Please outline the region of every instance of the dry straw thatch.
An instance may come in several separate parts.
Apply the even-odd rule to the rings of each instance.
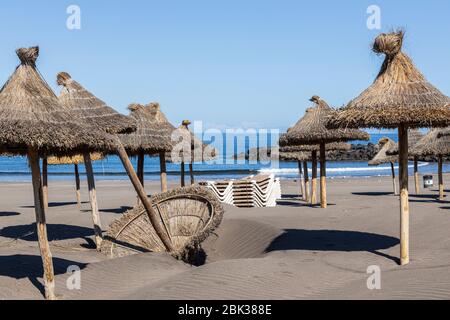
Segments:
[[[414,147],[418,142],[420,140],[424,137],[424,134],[417,129],[409,129],[408,132],[408,149],[410,149]],[[394,156],[398,156],[398,143],[395,143],[391,148],[387,150],[387,155],[391,156],[396,155]]]
[[[279,159],[282,161],[312,161],[312,151],[319,151],[319,145],[304,145],[302,146],[293,146],[281,147],[279,150]],[[339,142],[334,143],[326,144],[326,149],[328,153],[335,151],[347,151],[351,149],[351,145],[347,143]]]
[[[417,142],[411,152],[415,157],[426,156],[437,156],[438,168],[439,192],[439,200],[444,200],[444,190],[443,167],[443,157],[450,155],[450,136],[442,134],[443,130],[437,129],[431,129],[430,132]],[[447,128],[443,131],[446,132]]]
[[[450,136],[442,134],[442,130],[438,129],[433,129],[416,143],[410,152],[411,155],[419,157],[424,156],[446,156],[450,155]]]
[[[306,152],[319,151],[320,147],[319,145],[301,145],[295,146],[285,146],[280,148],[280,152]],[[333,142],[335,143],[330,143],[326,144],[325,149],[328,151],[347,151],[351,149],[351,145],[347,143],[341,142]]]
[[[279,155],[279,159],[282,161],[300,161],[302,162],[307,161],[311,161],[312,159],[312,154],[309,152],[296,152],[280,151]]]
[[[340,127],[347,128],[398,128],[399,138],[400,221],[400,264],[405,265],[409,263],[409,225],[408,158],[408,128],[437,127],[447,127],[450,123],[450,99],[429,83],[413,64],[411,59],[401,51],[404,35],[403,31],[386,34],[382,33],[374,41],[373,50],[379,54],[385,54],[385,59],[380,71],[374,83],[346,106],[330,114],[327,127],[332,128]],[[416,192],[418,189],[418,174],[417,165],[415,165]]]
[[[47,233],[45,211],[46,193],[43,186],[46,178],[43,171],[41,179],[39,158],[53,155],[60,156],[69,156],[98,151],[109,152],[117,148],[117,142],[109,135],[101,130],[91,127],[59,101],[57,97],[37,71],[36,63],[39,53],[39,47],[17,49],[17,53],[21,63],[0,91],[0,152],[7,152],[15,154],[28,154],[28,159],[31,170],[37,233],[39,248],[43,263],[45,298],[50,299],[56,299],[53,264],[51,252],[47,237]]]
[[[47,160],[48,165],[68,165],[83,164],[84,162],[84,157],[81,155],[74,155],[76,156],[68,157],[49,157]],[[103,154],[99,153],[95,152],[97,153],[91,153],[90,158],[91,156],[91,161],[95,161],[102,160],[106,157]]]
[[[146,106],[139,104],[132,104],[127,108],[131,111],[129,117],[135,121],[137,128],[135,132],[128,134],[123,134],[119,135],[120,138],[125,147],[130,154],[136,154],[143,151],[146,154],[153,154],[161,152],[167,152],[172,150],[172,132],[176,129],[167,119],[160,109],[159,103],[151,103]]]
[[[380,147],[379,151],[375,156],[375,157],[367,163],[370,165],[375,166],[387,163],[394,163],[398,161],[398,156],[391,156],[387,155],[387,151],[394,147],[396,144],[394,141],[386,137],[384,137],[380,139],[378,143]]]
[[[414,66],[412,61],[406,54],[401,51],[404,35],[403,31],[379,35],[375,40],[372,50],[378,54],[385,54],[385,60],[374,83],[346,106],[331,115],[327,125],[334,128],[339,127],[364,128],[395,128],[401,125],[416,128],[436,126],[444,127],[450,124],[450,99],[427,81],[420,71]]]
[[[317,96],[313,96],[310,100],[315,104],[315,107],[307,109],[306,114],[284,135],[280,139],[280,147],[289,146],[326,143],[354,140],[369,140],[369,135],[365,132],[353,129],[345,129],[341,128],[335,129],[327,129],[326,124],[329,116],[333,111],[326,102]]]
[[[218,227],[222,219],[224,211],[222,206],[215,196],[206,188],[196,186],[173,190],[155,196],[150,199],[155,209],[160,214],[160,222],[167,232],[174,248],[173,255],[178,258],[188,262],[194,262],[195,254],[199,251],[201,243]],[[123,217],[113,222],[102,244],[102,252],[111,257],[118,257],[143,252],[162,252],[166,251],[155,232],[143,207],[140,205],[125,213]]]
[[[367,133],[359,130],[343,128],[331,129],[326,127],[328,117],[333,111],[324,100],[317,96],[313,96],[310,100],[315,104],[315,107],[307,109],[306,114],[296,123],[294,127],[290,128],[287,133],[281,136],[278,143],[282,147],[310,145],[314,145],[312,151],[312,165],[311,204],[315,205],[316,200],[317,162],[316,156],[319,150],[320,157],[320,191],[321,197],[320,201],[322,209],[327,207],[326,184],[326,144],[351,140],[368,140],[369,136]],[[320,145],[318,151],[315,145]]]
[[[24,155],[29,147],[37,149],[41,155],[58,155],[62,156],[78,154],[85,151],[114,150],[116,145],[113,139],[102,132],[91,128],[78,121],[60,102],[52,90],[41,77],[36,68],[36,63],[39,53],[39,47],[26,48],[16,50],[21,63],[2,88],[0,94],[0,151]]]
[[[62,72],[57,75],[57,84],[63,86],[59,98],[60,102],[75,113],[86,122],[91,125],[99,128],[102,130],[112,134],[133,132],[136,128],[136,125],[133,120],[119,113],[84,88],[77,82],[71,78],[69,74],[65,72]]]
[[[172,140],[174,148],[170,154],[169,158],[171,162],[176,163],[189,163],[207,161],[214,160],[218,153],[217,150],[210,146],[204,143],[191,132],[188,127],[192,123],[188,120],[184,120],[180,126],[172,133]]]

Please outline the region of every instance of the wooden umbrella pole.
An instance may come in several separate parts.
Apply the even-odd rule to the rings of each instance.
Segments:
[[[414,157],[414,172],[415,190],[415,194],[419,194],[420,193],[419,176],[418,165],[418,161],[417,157]]]
[[[185,187],[185,163],[183,162],[181,162],[181,184],[180,182],[181,187]]]
[[[44,157],[43,160],[42,178],[43,190],[43,200],[44,208],[47,209],[48,209],[48,161],[47,157]]]
[[[98,208],[94,175],[90,154],[88,152],[83,154],[87,178],[91,209],[94,229],[96,246],[99,251],[102,241],[102,230],[101,221]]]
[[[397,185],[396,181],[396,177],[394,164],[393,162],[389,163],[391,164],[391,171],[392,177],[393,189],[394,195],[398,195]]]
[[[438,170],[439,188],[439,200],[444,200],[444,193],[443,174],[443,157],[444,156],[440,155],[438,157]]]
[[[195,143],[193,137],[193,135],[191,135],[191,156],[189,164],[190,179],[191,185],[193,185],[195,184],[194,173],[193,165],[195,157]]]
[[[146,210],[153,227],[154,227],[156,233],[159,237],[167,250],[167,251],[171,252],[173,251],[173,247],[172,243],[159,218],[147,196],[147,195],[136,174],[123,145],[118,141],[118,155],[121,160],[126,171],[143,205]]]
[[[45,298],[51,300],[56,300],[54,274],[52,256],[48,242],[46,222],[45,213],[45,209],[43,203],[43,191],[41,182],[38,151],[29,149],[28,157],[32,173],[32,181],[34,197],[34,201],[36,221],[38,240],[39,248],[43,263],[44,276]]]
[[[408,264],[410,259],[409,254],[409,211],[408,178],[408,131],[406,126],[403,125],[398,128],[399,144],[399,162],[400,194],[400,264],[404,265]]]
[[[161,187],[161,191],[163,192],[167,192],[168,188],[167,187],[167,172],[166,167],[165,152],[160,152],[159,156],[160,160],[160,173]]]
[[[81,206],[81,202],[80,185],[80,180],[78,164],[74,164],[74,171],[76,187],[76,193],[77,203],[80,208]]]
[[[326,180],[326,160],[325,147],[325,143],[322,142],[320,145],[320,188],[321,204],[321,208],[327,208],[327,201]]]
[[[304,183],[305,183],[304,178],[302,167],[302,163],[299,159],[298,161],[298,165],[300,186],[300,196],[304,201],[305,199],[305,195],[304,186],[305,188]]]
[[[137,171],[137,175],[139,180],[141,184],[144,188],[145,190],[144,183],[144,153],[141,151],[138,152]],[[138,195],[137,197],[137,205],[141,204],[140,203],[140,200]]]
[[[317,151],[312,151],[312,172],[311,191],[311,204],[314,205],[317,203]]]
[[[303,164],[303,168],[305,184],[305,201],[308,202],[310,201],[310,185],[309,178],[308,165],[307,161],[304,161]]]
[[[143,151],[140,151],[138,155],[138,164],[137,173],[139,180],[143,186],[145,185],[144,182],[144,162],[145,156]]]
[[[192,162],[190,163],[189,164],[190,177],[191,185],[193,185],[195,184],[194,173],[193,168],[193,164]]]

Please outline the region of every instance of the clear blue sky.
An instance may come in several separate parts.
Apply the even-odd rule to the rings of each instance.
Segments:
[[[403,1],[355,0],[350,1],[248,0],[140,0],[119,1],[89,0],[65,0],[15,1],[0,2],[0,82],[5,82],[19,62],[13,50],[23,46],[39,45],[42,49],[37,67],[56,91],[55,76],[58,71],[66,71],[91,91],[122,113],[127,113],[126,106],[132,102],[160,101],[164,111],[173,123],[179,123],[182,119],[203,120],[207,126],[251,126],[284,129],[295,122],[309,105],[308,98],[315,94],[320,95],[333,106],[343,105],[358,94],[373,81],[382,60],[370,51],[371,42],[379,31],[366,29],[367,7],[373,3],[381,7],[382,31],[388,31],[398,27],[406,27],[407,35],[404,47],[427,78],[445,93],[450,95],[450,1]],[[81,30],[67,30],[66,25],[66,7],[75,3],[81,7]]]

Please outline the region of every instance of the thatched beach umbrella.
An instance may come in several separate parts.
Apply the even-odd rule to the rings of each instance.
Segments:
[[[424,134],[421,133],[419,129],[408,129],[408,150],[411,150],[424,135]],[[420,189],[419,172],[418,168],[418,164],[419,160],[418,157],[413,155],[408,158],[413,161],[414,165],[414,171],[415,189],[415,193],[419,195]],[[398,156],[399,152],[398,143],[395,143],[391,148],[386,151],[387,155],[392,156],[397,156],[398,159]]]
[[[172,132],[176,129],[167,119],[161,111],[159,103],[151,103],[146,106],[139,104],[132,104],[127,108],[131,111],[129,117],[136,121],[137,130],[132,133],[119,135],[124,146],[129,154],[138,156],[138,176],[144,186],[144,156],[147,155],[159,154],[160,162],[160,168],[161,188],[162,192],[167,192],[167,178],[165,154],[172,150],[172,142],[171,138]]]
[[[415,66],[410,58],[401,51],[404,33],[400,31],[388,34],[381,34],[375,39],[373,50],[379,54],[385,54],[385,59],[380,71],[374,83],[361,94],[331,117],[328,126],[333,127],[372,128],[398,128],[399,142],[400,196],[401,246],[400,259],[402,265],[409,263],[409,212],[408,189],[408,128],[437,127],[444,127],[450,124],[450,99],[429,83]]]
[[[78,114],[84,121],[93,126],[100,128],[104,131],[111,134],[128,133],[134,132],[136,129],[135,121],[121,114],[91,93],[74,80],[71,77],[67,72],[60,72],[57,76],[57,84],[63,87],[59,96],[59,100]]]
[[[63,156],[96,151],[110,151],[116,149],[116,143],[111,137],[103,132],[84,125],[82,121],[74,117],[60,103],[54,93],[40,75],[36,68],[36,61],[39,54],[39,47],[26,48],[16,50],[21,63],[0,91],[0,151],[17,155],[27,155],[32,174],[37,231],[39,247],[43,262],[45,294],[46,299],[55,299],[53,263],[47,236],[46,222],[39,158],[52,155]]]
[[[352,140],[368,140],[370,136],[366,133],[358,130],[344,128],[334,129],[330,129],[326,128],[327,117],[333,111],[324,100],[317,96],[314,96],[309,100],[314,103],[316,107],[308,109],[304,117],[299,120],[293,128],[286,134],[280,138],[280,146],[311,145],[319,145],[320,163],[320,180],[321,208],[327,208],[326,185],[326,144],[336,142],[340,142]],[[316,150],[312,150],[313,167],[312,178],[312,190],[311,203],[316,204],[315,191],[317,171]]]
[[[307,162],[311,160],[311,153],[309,152],[297,151],[292,149],[284,151],[282,147],[279,151],[279,161],[296,161],[298,165],[299,174],[300,178],[300,187],[301,195],[303,200],[309,202],[310,194],[309,185],[309,181],[308,166]]]
[[[181,186],[185,187],[185,163],[189,163],[190,180],[192,186],[195,183],[194,178],[193,163],[213,160],[216,156],[217,150],[206,144],[198,138],[189,130],[189,125],[192,123],[188,120],[184,120],[180,126],[172,133],[172,139],[174,146],[171,155],[171,161],[174,163],[180,163],[181,169]]]
[[[86,123],[93,127],[112,134],[117,134],[133,132],[136,128],[134,120],[117,112],[84,88],[77,82],[72,79],[69,74],[65,72],[60,72],[57,77],[57,83],[63,87],[59,99],[63,105]],[[135,171],[124,147],[119,138],[115,136],[117,147],[115,151],[119,157],[139,198],[147,212],[157,235],[160,237],[162,242],[169,252],[173,251],[173,246],[167,233],[163,226],[161,225],[159,216],[152,206],[142,185]],[[100,222],[98,212],[93,171],[89,153],[83,153],[88,181],[92,210],[94,218]],[[100,240],[102,236],[97,235]]]
[[[450,155],[450,136],[442,134],[442,130],[437,129],[433,129],[426,135],[415,144],[410,153],[415,157],[434,156],[438,156],[438,169],[439,191],[439,200],[444,200],[443,171],[443,157]]]
[[[43,159],[46,164],[43,168],[43,186],[45,189],[48,185],[47,169],[47,165],[74,165],[74,173],[76,189],[76,193],[77,203],[80,208],[81,204],[80,183],[79,168],[79,164],[84,164],[84,159],[82,155],[78,155],[70,157],[69,156],[61,157],[54,156]],[[90,155],[91,161],[96,161],[104,159],[104,155],[100,153],[93,153]],[[48,192],[47,196],[44,200],[44,204],[48,207]],[[44,190],[44,197],[46,196],[46,192]]]
[[[279,158],[282,161],[292,161],[297,160],[301,187],[301,193],[303,200],[309,202],[310,200],[310,190],[308,172],[308,166],[307,161],[310,160],[312,161],[312,151],[316,151],[316,157],[317,155],[317,151],[320,151],[320,145],[304,145],[302,146],[289,146],[281,147],[279,151],[280,151]],[[351,145],[347,143],[341,142],[334,142],[326,145],[326,152],[339,151],[347,151],[351,149]],[[314,194],[316,191],[314,189]],[[283,134],[282,137],[283,140]]]
[[[77,117],[81,118],[86,124],[108,133],[112,134],[132,132],[136,129],[134,121],[125,116],[120,114],[110,107],[103,101],[99,99],[80,85],[79,83],[72,79],[70,75],[66,72],[60,72],[57,76],[57,84],[63,87],[59,96],[59,101]],[[91,158],[89,153],[85,153],[83,156],[86,170],[91,209],[94,223],[100,227],[96,232],[96,240],[97,248],[99,248],[102,240],[101,223],[98,207],[94,175]]]
[[[394,165],[398,160],[398,156],[387,155],[387,151],[394,147],[396,144],[394,141],[386,137],[384,137],[379,140],[378,144],[380,148],[378,152],[373,159],[367,163],[371,166],[376,166],[387,163],[390,163],[394,195],[398,195],[397,185],[396,182],[395,169]]]

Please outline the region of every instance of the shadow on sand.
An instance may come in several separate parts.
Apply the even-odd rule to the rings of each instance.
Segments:
[[[43,284],[38,279],[43,277],[42,257],[35,255],[18,255],[4,256],[0,256],[0,275],[17,279],[28,278],[37,289],[44,295],[45,292]],[[67,272],[68,267],[76,265],[81,269],[85,268],[86,264],[59,258],[53,258],[54,271],[55,275],[68,273]]]
[[[22,214],[18,212],[13,212],[3,211],[5,212],[0,212],[0,217],[4,217],[15,216]]]
[[[99,209],[99,212],[110,213],[118,214],[122,214],[132,209],[132,207],[126,206],[122,206],[119,208],[103,209]],[[82,212],[91,212],[91,210],[82,210]]]
[[[70,225],[56,224],[47,224],[47,228],[48,238],[49,241],[62,240],[81,238],[87,240],[86,238],[94,235],[93,229],[84,227]],[[26,225],[9,226],[0,230],[0,236],[3,237],[22,240],[27,241],[37,241],[37,233],[36,224],[32,223],[34,224]]]
[[[311,204],[302,200],[299,202],[301,200],[277,200],[277,205],[280,206],[302,207],[315,208],[320,208],[320,203],[314,204],[316,205],[311,205]],[[327,206],[335,206],[336,204],[331,203],[327,203]]]
[[[54,207],[58,207],[69,206],[76,205],[79,203],[75,202],[49,202],[48,205],[50,208]],[[30,205],[28,206],[21,206],[21,208],[34,208],[34,205]],[[90,202],[81,202],[81,204],[86,204]]]
[[[290,194],[285,194],[284,196],[283,194],[281,200],[277,200],[277,205],[281,206],[302,207],[310,207],[308,208],[314,207],[312,208],[320,207],[320,203],[318,203],[314,205],[312,205],[308,202],[304,201],[302,197],[298,195]],[[326,205],[330,206],[334,206],[337,204],[329,203]]]
[[[282,197],[282,199],[301,200],[303,200],[302,196],[298,194],[283,194]]]
[[[440,200],[438,194],[410,194],[409,197],[410,198],[409,201],[414,203],[450,203],[449,201],[444,200]]]
[[[321,230],[286,229],[284,233],[272,241],[272,243],[266,248],[266,252],[293,250],[326,251],[341,251],[345,252],[364,251],[379,255],[399,263],[399,259],[377,251],[390,248],[399,244],[399,239],[393,237],[382,235],[362,232],[352,231]]]
[[[436,199],[438,196],[438,194],[418,194],[410,193],[409,196],[411,198],[428,199]]]
[[[394,193],[392,192],[352,192],[353,195],[362,196],[383,196],[394,195]]]

